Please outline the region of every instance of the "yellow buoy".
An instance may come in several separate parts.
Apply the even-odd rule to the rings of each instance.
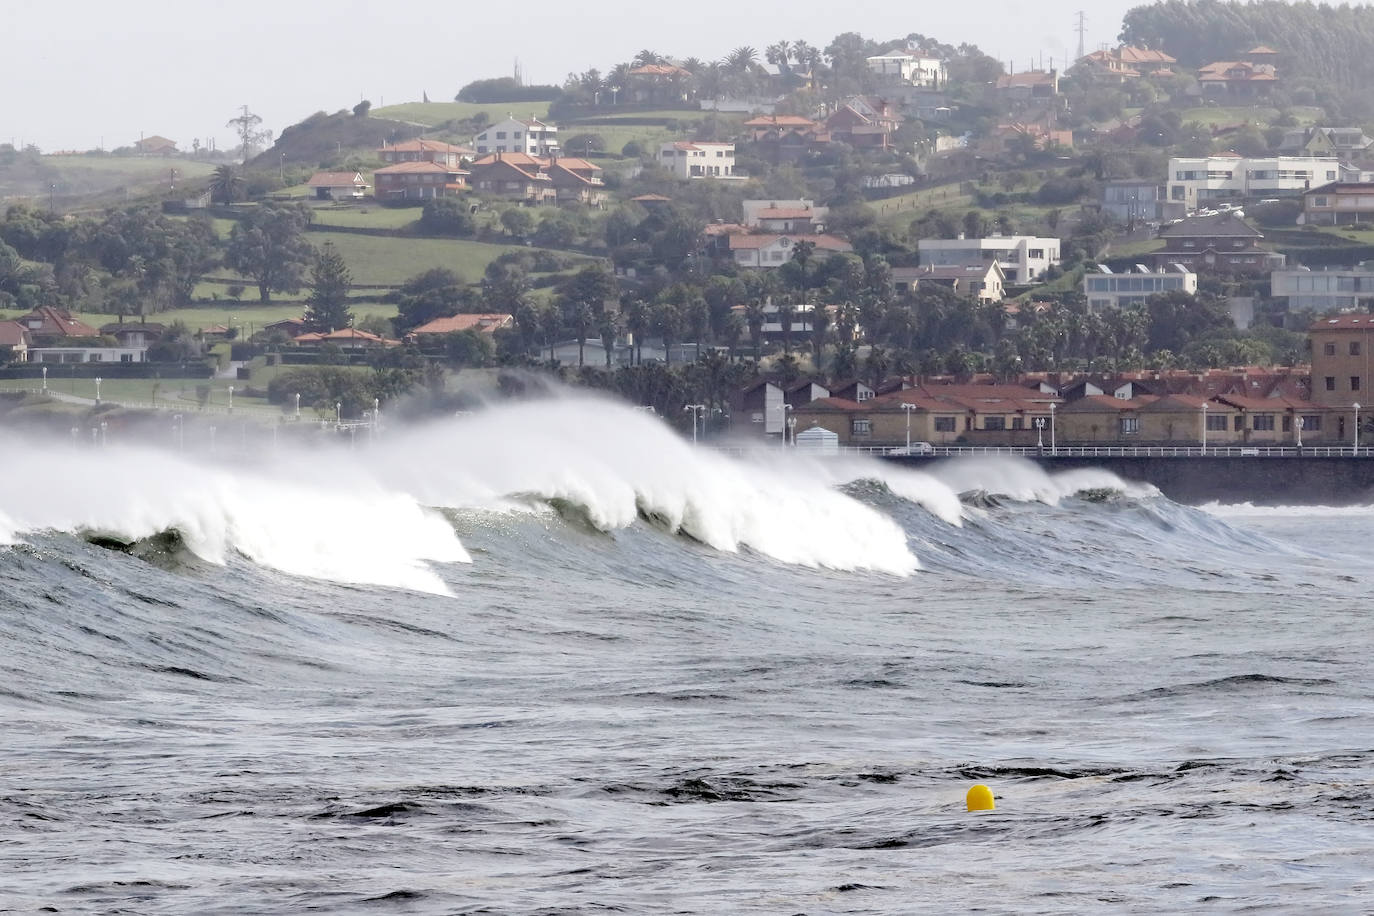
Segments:
[[[995,810],[995,805],[992,790],[985,784],[976,784],[969,789],[966,797],[967,811]]]

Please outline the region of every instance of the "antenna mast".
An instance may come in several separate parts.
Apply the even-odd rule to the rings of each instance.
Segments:
[[[1086,19],[1085,12],[1080,10],[1077,15],[1078,19],[1076,30],[1078,34],[1077,55],[1077,59],[1081,60],[1085,55],[1085,45]]]

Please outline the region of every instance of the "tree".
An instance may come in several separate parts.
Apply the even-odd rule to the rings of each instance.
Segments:
[[[258,144],[271,139],[271,131],[258,129],[263,119],[258,115],[251,112],[246,105],[241,107],[243,113],[227,122],[227,126],[234,128],[240,139],[240,149],[242,162],[246,163],[251,156]]]
[[[348,307],[347,296],[351,286],[351,276],[343,258],[330,242],[326,242],[312,267],[311,288],[304,317],[306,330],[325,333],[351,326],[352,314]]]
[[[817,302],[806,313],[812,329],[812,341],[815,367],[819,370],[822,360],[822,352],[826,341],[830,320],[830,315],[825,305]]]
[[[474,234],[476,230],[475,220],[469,211],[468,205],[454,197],[438,197],[427,201],[424,205],[419,223],[422,230],[427,233],[439,235],[466,237]]]
[[[612,359],[619,330],[617,313],[601,310],[597,316],[597,330],[604,349],[606,369],[610,369],[612,365]]]
[[[682,314],[676,305],[669,303],[661,303],[654,310],[654,323],[662,338],[665,355],[665,364],[671,365],[671,348],[673,343],[680,340],[684,323]]]
[[[368,100],[364,99],[354,106],[352,110],[353,115],[358,118],[364,118],[368,117],[372,103]]]
[[[754,300],[747,305],[745,311],[745,318],[754,350],[756,359],[762,355],[762,333],[763,327],[766,322],[766,313],[761,302]]]
[[[232,164],[227,163],[216,167],[209,186],[212,199],[226,206],[231,204],[240,198],[245,183],[243,178]]]
[[[254,281],[259,290],[260,302],[270,302],[273,291],[292,293],[299,291],[307,268],[314,260],[314,250],[305,237],[305,230],[311,218],[311,211],[303,204],[279,205],[267,204],[252,212],[234,226],[225,255],[225,265]]]
[[[535,223],[534,215],[527,209],[519,206],[508,208],[501,213],[500,222],[508,234],[514,237],[523,237],[533,230]]]
[[[807,266],[814,256],[816,246],[814,242],[809,240],[802,240],[795,243],[791,255],[791,260],[797,264],[800,276],[798,285],[804,294],[808,287]]]
[[[579,303],[574,309],[571,316],[571,325],[578,343],[578,365],[580,369],[585,363],[584,355],[585,345],[595,325],[595,315],[591,307],[585,303]]]
[[[782,302],[777,307],[777,316],[780,326],[783,343],[783,350],[785,355],[791,355],[791,336],[793,319],[795,314],[795,307],[789,302]]]

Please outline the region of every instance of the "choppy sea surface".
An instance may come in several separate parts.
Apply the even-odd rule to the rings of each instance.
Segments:
[[[1374,907],[1374,667],[1370,666],[1374,509],[1186,507],[1097,471],[1050,475],[1016,461],[946,462],[923,472],[856,459],[732,458],[692,447],[637,411],[575,401],[502,409],[386,436],[370,448],[224,457],[112,442],[104,449],[61,448],[0,435],[0,910],[78,913],[839,913],[1268,910],[1362,911]],[[996,811],[967,813],[964,792],[980,781],[995,790]]]

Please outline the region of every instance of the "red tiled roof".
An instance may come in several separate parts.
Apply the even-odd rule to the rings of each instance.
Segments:
[[[1317,320],[1310,325],[1308,331],[1315,331],[1333,329],[1351,329],[1374,330],[1374,314],[1345,314]]]
[[[411,331],[413,335],[444,334],[473,329],[488,333],[509,326],[513,323],[513,316],[507,313],[483,313],[479,314],[463,314],[435,319]]]
[[[26,345],[28,337],[26,329],[17,321],[2,321],[0,325],[0,346],[19,347]]]
[[[18,318],[32,337],[100,337],[97,329],[71,317],[69,312],[49,306],[40,306],[29,313]],[[34,319],[39,319],[44,323],[38,328],[29,327],[29,322]]]
[[[366,187],[366,183],[359,172],[334,172],[322,171],[314,173],[306,183],[308,187]]]
[[[663,64],[647,64],[629,71],[630,75],[664,76],[679,75],[692,76],[691,71],[673,65]]]
[[[425,173],[434,174],[468,174],[467,171],[426,160],[395,163],[376,169],[374,174],[388,175],[397,174]]]

